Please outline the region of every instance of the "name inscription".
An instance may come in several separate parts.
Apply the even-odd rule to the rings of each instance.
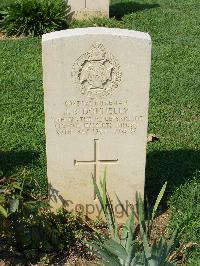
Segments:
[[[67,135],[78,134],[76,135],[91,134],[99,135],[108,134],[121,134],[125,135],[130,134],[134,134],[141,121],[143,120],[143,116],[139,114],[134,115],[129,113],[129,107],[128,100],[121,100],[123,101],[115,100],[94,100],[69,100],[65,101],[65,110],[62,116],[55,120],[55,125],[56,131],[58,135]]]

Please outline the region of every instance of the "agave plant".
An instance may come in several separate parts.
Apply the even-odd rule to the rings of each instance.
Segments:
[[[95,179],[93,178],[94,189],[101,206],[107,222],[109,235],[105,236],[95,235],[93,241],[87,243],[90,247],[92,252],[101,258],[103,265],[114,266],[134,266],[138,265],[153,266],[171,266],[176,264],[170,261],[170,256],[174,250],[174,245],[177,234],[175,234],[170,241],[166,241],[162,236],[158,242],[154,241],[152,245],[149,244],[150,240],[153,221],[155,217],[157,209],[165,191],[167,183],[164,184],[158,196],[153,209],[152,213],[145,222],[144,207],[144,203],[141,197],[137,192],[136,197],[136,212],[132,206],[131,211],[127,218],[127,222],[121,226],[121,234],[119,234],[119,226],[117,223],[109,195],[107,191],[106,182],[106,170],[103,179],[98,187]],[[137,228],[135,225],[135,217],[138,222]],[[139,226],[139,235],[137,230]]]

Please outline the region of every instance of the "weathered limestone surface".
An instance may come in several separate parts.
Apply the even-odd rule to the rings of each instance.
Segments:
[[[51,204],[54,208],[64,206],[70,210],[85,211],[90,217],[97,217],[100,209],[94,197],[92,174],[98,181],[107,167],[107,174],[108,190],[113,200],[114,208],[119,218],[124,215],[116,200],[115,193],[127,208],[127,202],[134,203],[136,190],[142,194],[144,190],[146,149],[148,113],[151,51],[151,40],[147,33],[118,29],[96,28],[85,28],[56,32],[43,35],[42,45],[43,49],[43,65],[46,136],[47,171]]]

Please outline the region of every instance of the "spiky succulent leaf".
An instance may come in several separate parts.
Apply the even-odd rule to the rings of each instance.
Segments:
[[[153,208],[151,219],[153,220],[154,219],[159,205],[161,200],[162,200],[164,194],[166,189],[167,183],[166,181],[165,183],[161,189],[159,193]]]
[[[125,261],[127,259],[127,255],[128,255],[125,249],[122,245],[115,241],[111,239],[109,239],[104,242],[104,247],[110,252],[115,255],[123,261]]]
[[[107,249],[105,248],[103,243],[101,242],[86,242],[89,246],[93,248],[91,251],[92,251],[92,253],[97,255],[100,256],[104,263],[104,265],[115,266],[121,266],[121,264],[117,256],[113,254]]]

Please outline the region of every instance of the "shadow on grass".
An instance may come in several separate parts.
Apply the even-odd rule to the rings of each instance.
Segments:
[[[168,182],[167,188],[164,199],[163,205],[167,206],[166,205],[168,199],[175,189],[189,180],[197,176],[197,172],[200,171],[200,151],[188,150],[178,150],[174,151],[160,151],[150,152],[147,154],[146,171],[145,193],[147,197],[150,204],[155,201],[155,198],[158,194],[164,182]]]
[[[24,166],[32,164],[38,159],[39,155],[37,152],[33,151],[0,151],[0,172],[1,176],[2,174],[8,176],[12,174],[18,167]]]
[[[118,20],[120,20],[124,15],[139,11],[146,10],[146,9],[150,9],[159,7],[159,4],[155,4],[141,3],[126,1],[127,2],[116,3],[111,5],[110,8],[110,15],[111,17],[115,17]]]

